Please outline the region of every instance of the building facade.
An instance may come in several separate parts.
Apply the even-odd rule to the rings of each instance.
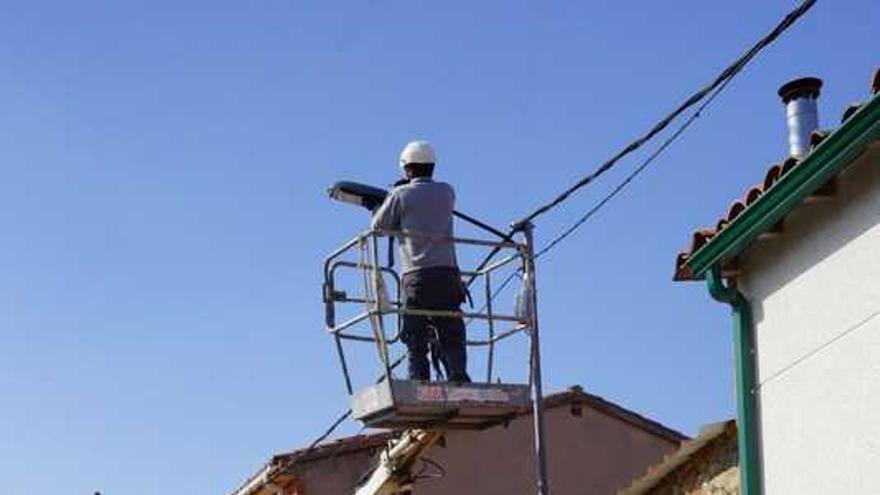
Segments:
[[[551,492],[555,495],[611,494],[680,446],[685,436],[654,421],[574,387],[568,391],[545,398],[547,459]],[[534,474],[532,418],[525,413],[508,424],[481,431],[448,431],[443,441],[429,450],[422,478],[413,486],[412,495],[503,495],[533,493],[535,485]],[[352,493],[359,480],[376,465],[376,457],[388,438],[388,432],[346,438],[323,445],[311,451],[297,451],[276,456],[244,485],[233,495],[336,495]]]
[[[774,241],[758,245],[743,256],[739,289],[753,304],[756,349],[761,448],[765,493],[872,493],[880,482],[880,406],[880,145],[875,144],[836,179],[837,194],[829,201],[804,205],[786,218],[784,234]],[[814,472],[821,465],[822,476],[805,474]]]
[[[880,341],[880,95],[880,71],[874,71],[871,100],[846,110],[841,126],[832,132],[813,132],[809,152],[770,168],[764,183],[755,187],[720,220],[716,228],[695,232],[692,248],[678,257],[677,278],[681,280],[707,279],[712,297],[731,305],[735,316],[739,406],[741,462],[750,463],[751,485],[746,493],[851,494],[875,493],[880,485]]]

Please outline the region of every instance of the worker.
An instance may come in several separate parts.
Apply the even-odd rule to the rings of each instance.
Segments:
[[[425,141],[414,141],[407,144],[400,154],[399,163],[405,178],[394,188],[374,214],[371,227],[376,230],[399,230],[408,235],[400,239],[402,264],[402,290],[405,309],[441,310],[458,312],[466,297],[457,263],[453,235],[453,216],[455,193],[451,185],[432,180],[436,159],[431,144]],[[446,378],[453,382],[469,382],[466,367],[465,325],[460,317],[432,317],[404,314],[401,339],[408,349],[409,379],[426,381],[430,379],[428,352],[430,345],[433,354],[445,368]]]

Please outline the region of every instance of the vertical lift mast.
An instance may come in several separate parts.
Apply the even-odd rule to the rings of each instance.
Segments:
[[[532,226],[528,224],[508,236],[469,216],[456,212],[457,217],[490,232],[502,240],[463,238],[433,240],[491,251],[491,260],[471,271],[461,270],[468,283],[483,281],[485,305],[475,312],[452,312],[403,308],[400,296],[400,277],[390,261],[383,267],[380,254],[381,238],[397,239],[420,234],[390,231],[370,231],[361,233],[328,256],[324,264],[324,295],[326,328],[334,340],[347,391],[352,397],[352,413],[367,428],[384,428],[402,432],[381,451],[378,464],[356,488],[355,495],[391,495],[405,492],[418,477],[412,469],[447,430],[479,430],[505,423],[532,408],[533,413],[536,490],[537,495],[548,495],[544,444],[541,366],[538,329]],[[445,382],[423,382],[396,378],[393,371],[405,355],[393,361],[391,344],[399,342],[403,316],[409,314],[440,317],[454,316],[485,322],[487,332],[483,338],[468,338],[469,349],[483,349],[487,352],[485,381],[464,384]],[[519,333],[529,337],[528,384],[493,383],[496,347],[501,342]],[[345,345],[354,343],[372,344],[381,364],[381,376],[377,382],[356,389]],[[493,275],[503,268],[515,268],[521,276],[522,284],[514,314],[500,314],[493,309]],[[339,182],[328,191],[332,198],[372,209],[385,198],[386,190],[349,182]],[[362,288],[355,295],[337,286],[352,278],[339,275],[346,271],[355,272]],[[389,281],[396,287],[396,298],[387,296]],[[349,311],[344,320],[337,321],[346,307]],[[390,329],[385,320],[396,322]],[[363,308],[352,314],[352,306]],[[390,259],[392,247],[389,241],[388,254]]]

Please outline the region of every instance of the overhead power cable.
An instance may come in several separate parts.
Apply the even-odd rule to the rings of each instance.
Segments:
[[[270,483],[274,482],[277,476],[284,473],[295,464],[315,450],[319,444],[326,440],[345,420],[349,418],[352,413],[351,408],[339,417],[320,435],[306,448],[296,453],[279,467],[272,471],[265,483]],[[236,495],[242,493],[246,486],[252,482],[253,478],[234,491]],[[254,491],[250,490],[242,495],[248,495]]]
[[[273,480],[276,475],[284,473],[298,462],[314,451],[317,447],[334,433],[352,414],[352,409],[348,409],[337,418],[324,432],[314,439],[308,447],[300,451],[275,470],[269,481]],[[398,357],[389,367],[393,370],[401,364],[406,356],[405,354]],[[383,381],[385,374],[377,380],[377,383]]]
[[[689,108],[700,102],[715,89],[733,78],[762,50],[773,42],[802,16],[815,4],[817,0],[806,0],[785,16],[775,28],[757,42],[747,51],[726,68],[711,82],[691,95],[674,110],[663,118],[644,134],[633,141],[620,151],[602,164],[593,172],[583,177],[552,200],[538,207],[525,217],[514,224],[515,228],[522,226],[554,208],[566,200],[574,193],[613,168],[622,158],[635,151],[662,131],[672,122]]]
[[[729,84],[733,79],[758,52],[773,41],[814,5],[816,0],[806,0],[797,8],[788,14],[772,31],[758,42],[747,52],[724,70],[713,82],[690,97],[672,113],[659,122],[645,135],[628,146],[601,166],[593,173],[585,177],[551,202],[537,209],[527,217],[516,223],[515,227],[520,226],[561,203],[571,194],[613,167],[619,159],[639,148],[661,131],[691,106],[708,95],[693,114],[650,155],[622,181],[575,222],[543,247],[535,252],[535,259],[539,258],[555,247],[577,230],[624,189],[690,127]],[[520,271],[514,271],[497,287],[488,298],[493,302]],[[493,250],[480,266],[484,266],[496,254]],[[488,304],[487,302],[478,312],[482,312]]]
[[[684,123],[635,169],[629,174],[610,192],[600,200],[574,223],[563,231],[535,253],[535,259],[539,258],[555,247],[573,233],[591,218],[627,186],[641,173],[690,126],[715,99],[731,80],[729,78],[725,83],[718,87],[715,91]],[[516,276],[521,275],[521,270],[513,270],[489,296],[489,300],[476,312],[480,313],[488,307],[489,302],[494,301]],[[472,317],[466,324],[470,324]]]
[[[311,444],[306,449],[301,451],[286,462],[277,472],[284,472],[301,459],[305,457],[317,448],[317,446],[323,442],[334,433],[337,428],[351,416],[353,410],[349,409],[339,416],[323,433],[313,440]]]
[[[592,217],[626,187],[672,144],[683,134],[685,130],[699,118],[704,110],[708,107],[723,90],[732,79],[728,79],[714,91],[682,125],[672,134],[650,155],[622,181],[575,222],[543,247],[535,253],[535,259],[539,258],[552,249],[569,236]]]

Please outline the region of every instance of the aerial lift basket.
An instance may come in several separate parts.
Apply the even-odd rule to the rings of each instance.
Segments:
[[[401,298],[401,277],[389,261],[384,267],[380,261],[380,241],[389,238],[400,239],[418,234],[393,231],[368,231],[358,235],[327,257],[324,266],[324,296],[326,329],[333,337],[348,393],[352,396],[352,415],[367,427],[401,430],[414,428],[433,429],[482,429],[507,422],[531,408],[530,384],[493,383],[496,347],[500,342],[519,334],[528,335],[532,349],[534,319],[532,285],[534,266],[529,243],[516,241],[512,236],[500,241],[466,238],[429,239],[433,242],[448,242],[493,251],[492,261],[469,271],[462,271],[463,281],[472,287],[481,286],[485,291],[476,298],[482,305],[481,309],[461,312],[418,310],[404,307]],[[486,374],[472,383],[430,382],[408,380],[395,376],[395,370],[406,355],[393,360],[392,351],[400,352],[404,346],[392,346],[400,340],[403,316],[409,314],[437,317],[460,317],[468,321],[483,320],[487,332],[478,339],[471,330],[467,342],[470,357],[477,349],[485,352]],[[355,391],[345,344],[372,343],[381,364],[382,376],[370,385]],[[522,291],[512,315],[493,312],[493,274],[497,279],[501,269],[517,271]],[[339,276],[342,271],[354,272],[359,287],[341,289],[337,286],[353,278]],[[357,311],[343,321],[336,321],[342,305],[354,306]],[[531,349],[525,360],[529,363],[528,380],[532,379],[533,354]],[[395,294],[389,296],[389,285]]]

